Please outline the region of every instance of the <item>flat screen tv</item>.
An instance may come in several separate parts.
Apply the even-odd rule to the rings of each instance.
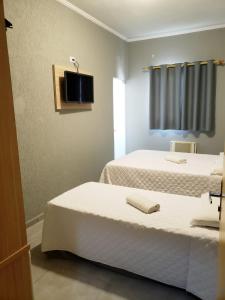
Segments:
[[[94,101],[94,86],[93,82],[94,80],[93,76],[84,74],[67,71],[64,71],[64,101],[66,102],[87,103],[93,103]]]

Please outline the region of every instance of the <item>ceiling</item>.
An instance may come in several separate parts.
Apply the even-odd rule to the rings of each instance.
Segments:
[[[73,4],[73,9],[82,14],[93,21],[103,27],[113,32],[126,40],[130,41],[156,37],[174,35],[183,33],[199,31],[217,28],[225,27],[225,0],[56,0],[62,3],[65,2]]]

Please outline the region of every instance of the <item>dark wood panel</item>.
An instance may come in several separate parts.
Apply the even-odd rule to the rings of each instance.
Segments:
[[[16,131],[11,84],[6,36],[4,20],[3,0],[0,0],[0,300],[28,300],[32,299],[32,290],[30,269],[29,250],[27,244],[22,192],[20,172]]]
[[[4,268],[0,270],[0,300],[32,300],[31,282],[30,271],[29,254],[30,253],[26,252]]]
[[[0,139],[1,143],[0,152],[0,201],[1,206],[0,213],[0,240],[1,244],[0,251],[0,261],[4,258],[20,248],[21,247],[26,244],[25,226],[22,194],[20,174],[18,154],[16,131],[11,84],[8,55],[6,39],[6,34],[4,26],[4,22],[3,1],[1,0],[0,3],[0,81]]]

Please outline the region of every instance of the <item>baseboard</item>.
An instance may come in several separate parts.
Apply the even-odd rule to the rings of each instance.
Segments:
[[[43,220],[44,216],[44,213],[42,213],[38,215],[31,219],[27,221],[26,222],[26,228],[27,228],[37,223],[42,220]]]

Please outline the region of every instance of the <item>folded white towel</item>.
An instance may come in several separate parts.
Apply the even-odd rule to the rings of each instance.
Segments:
[[[221,168],[217,168],[213,169],[213,171],[211,173],[211,175],[214,175],[223,176],[223,169]]]
[[[158,211],[160,207],[160,205],[156,203],[151,201],[148,197],[138,194],[132,194],[134,195],[129,195],[126,199],[128,204],[129,204],[147,214]]]
[[[168,155],[170,156],[165,157],[166,160],[174,163],[181,164],[185,163],[188,161],[184,158],[182,158],[178,156],[172,155]]]
[[[213,199],[211,205],[207,196],[203,195],[200,207],[195,212],[192,220],[191,221],[191,225],[194,226],[208,227],[219,228],[219,214],[218,209],[219,201],[216,201],[220,199]]]
[[[192,226],[209,227],[215,228],[219,228],[219,218],[213,217],[206,215],[198,215],[200,216],[196,216],[193,220],[192,218],[191,224]]]

